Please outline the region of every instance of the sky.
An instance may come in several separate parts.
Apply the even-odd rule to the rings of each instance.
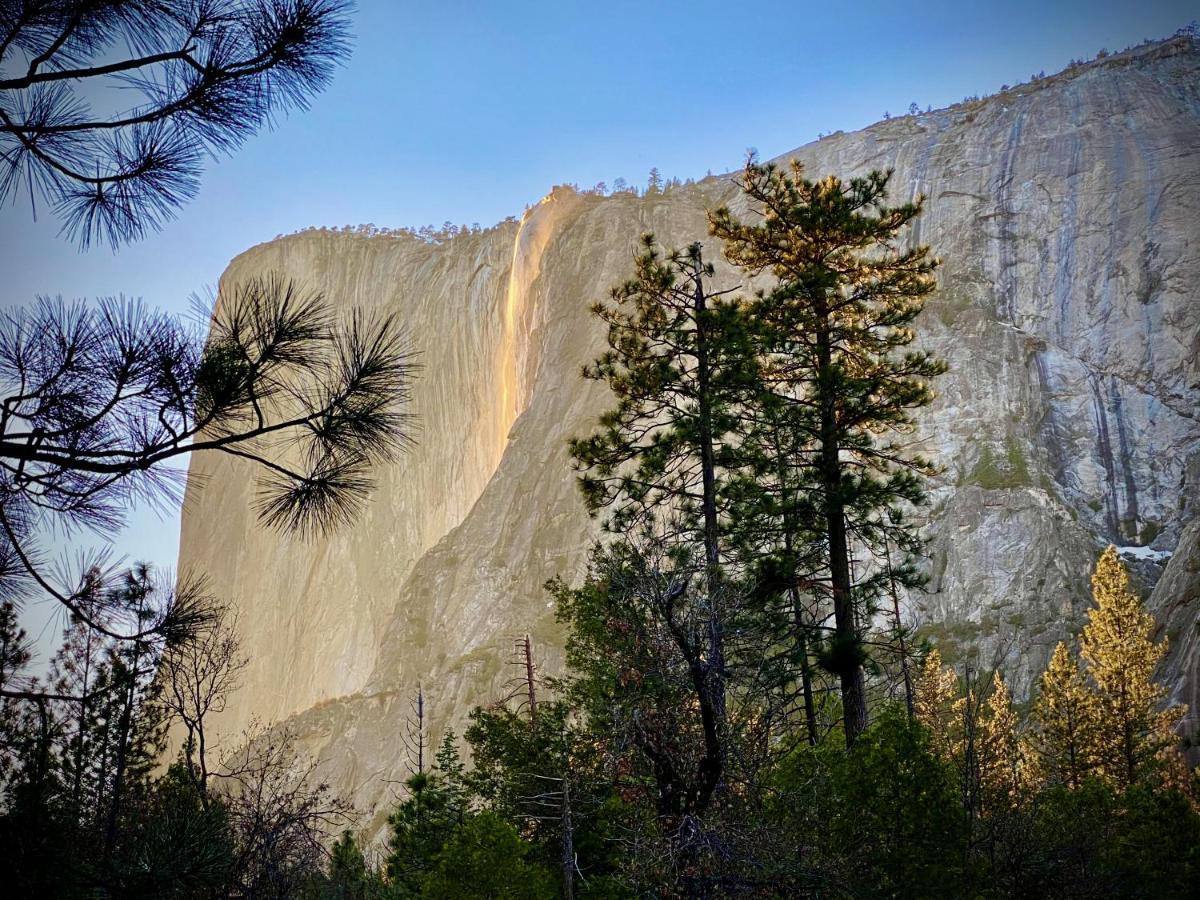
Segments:
[[[421,3],[361,0],[353,17],[353,56],[311,105],[207,167],[199,196],[159,233],[114,254],[102,245],[83,253],[57,235],[58,223],[41,207],[34,218],[26,195],[0,210],[0,307],[8,309],[43,295],[77,298],[123,295],[184,314],[192,294],[212,288],[229,260],[254,244],[312,225],[492,224],[533,204],[555,184],[625,180],[642,185],[651,166],[667,177],[695,178],[737,167],[750,146],[769,158],[813,141],[819,133],[856,130],[915,104],[937,108],[1063,67],[1071,60],[1169,35],[1200,16],[1197,0],[1009,2],[859,2],[850,5],[785,2],[588,2],[524,0]],[[178,514],[137,510],[123,533],[109,536],[119,554],[173,568],[178,546]],[[62,624],[49,608],[28,610],[27,630],[44,639]]]

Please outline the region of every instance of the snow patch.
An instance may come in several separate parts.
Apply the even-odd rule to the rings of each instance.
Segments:
[[[1172,555],[1172,551],[1159,550],[1155,550],[1147,546],[1117,546],[1118,553],[1124,556],[1130,556],[1142,560],[1147,560],[1155,562],[1162,562],[1168,560]]]

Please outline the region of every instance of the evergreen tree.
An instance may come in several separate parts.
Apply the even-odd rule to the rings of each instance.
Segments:
[[[929,731],[931,748],[944,759],[951,759],[960,752],[961,736],[961,712],[962,700],[959,694],[957,678],[952,670],[943,665],[940,653],[935,647],[928,651],[920,668],[915,682],[914,701],[915,718]]]
[[[110,896],[152,898],[202,898],[228,895],[235,850],[225,805],[220,802],[203,803],[196,786],[182,764],[176,763],[144,791],[131,798],[118,850],[106,874]]]
[[[386,864],[387,875],[395,895],[402,898],[420,896],[426,879],[437,864],[442,849],[466,819],[467,814],[460,792],[447,786],[439,773],[416,773],[406,781],[409,795],[389,817],[390,834]]]
[[[116,847],[123,804],[129,791],[144,788],[165,742],[166,723],[160,707],[154,702],[162,686],[153,678],[157,662],[155,648],[149,639],[115,642],[110,652],[110,668],[113,686],[108,699],[114,703],[115,729],[111,771],[111,782],[104,835],[104,858],[110,861]],[[110,606],[125,606],[139,633],[155,616],[155,586],[148,566],[138,565],[127,573],[124,585],[116,590],[118,596],[110,601]]]
[[[457,737],[453,730],[449,728],[444,735],[435,756],[435,769],[448,796],[451,805],[464,810],[468,806],[469,790],[466,784],[466,774],[457,745]]]
[[[588,575],[581,586],[570,590],[560,582],[552,583],[559,619],[567,626],[568,697],[584,724],[573,754],[587,747],[619,795],[630,803],[630,819],[623,827],[637,836],[638,863],[655,868],[644,855],[647,847],[654,846],[658,872],[674,890],[689,890],[673,880],[686,871],[694,875],[713,846],[722,843],[729,812],[740,800],[719,786],[726,777],[743,797],[764,754],[758,697],[740,688],[730,692],[728,732],[719,732],[707,698],[703,667],[709,611],[701,564],[676,560],[659,544],[640,544],[630,541],[593,549]],[[735,627],[733,633],[750,644],[755,638]],[[716,864],[736,865],[742,861],[725,857]],[[735,601],[724,605],[736,612]]]
[[[1113,545],[1102,553],[1092,578],[1093,607],[1089,611],[1089,620],[1082,633],[1080,651],[1094,685],[1096,727],[1092,735],[1092,753],[1098,775],[1124,790],[1158,767],[1166,752],[1177,744],[1173,729],[1185,712],[1185,707],[1173,706],[1163,711],[1159,708],[1167,692],[1154,678],[1155,669],[1167,651],[1166,641],[1154,643],[1154,620],[1145,610]]]
[[[20,627],[16,610],[11,601],[0,602],[0,687],[11,693],[0,694],[0,790],[4,790],[21,764],[20,750],[25,744],[25,727],[29,718],[29,711],[19,698],[11,696],[22,684],[25,670],[31,659],[30,646],[26,632]]]
[[[370,868],[352,832],[346,829],[330,849],[330,858],[327,872],[315,894],[319,900],[380,900],[385,896],[385,887],[379,874]]]
[[[784,402],[770,390],[760,390],[740,408],[738,467],[727,479],[729,545],[756,594],[754,602],[763,633],[777,637],[762,648],[767,691],[774,690],[783,698],[794,695],[797,676],[809,743],[815,745],[821,732],[817,714],[817,695],[822,679],[813,662],[824,624],[818,586],[822,567],[821,534],[815,524],[819,517],[808,472],[803,464],[806,437],[795,421],[806,414],[803,408]],[[748,322],[751,342],[756,336],[753,322]]]
[[[832,176],[815,183],[804,178],[799,162],[793,161],[791,174],[750,159],[738,182],[763,220],[755,224],[740,221],[725,207],[710,214],[710,231],[724,241],[726,257],[752,274],[771,272],[776,285],[759,295],[751,310],[765,336],[765,386],[804,413],[789,423],[805,437],[801,456],[816,492],[828,594],[833,598],[834,634],[825,651],[825,664],[841,681],[845,737],[849,746],[867,724],[864,635],[880,584],[856,582],[851,570],[852,539],[881,559],[892,548],[907,554],[918,548],[917,530],[903,518],[902,507],[925,501],[921,477],[935,472],[933,464],[883,434],[904,435],[914,429],[911,412],[933,400],[928,381],[945,371],[945,365],[910,347],[916,336],[912,324],[933,288],[935,263],[926,247],[899,248],[899,233],[921,213],[921,201],[894,206],[885,205],[889,173],[874,172],[846,183]],[[918,581],[911,565],[902,565],[889,575],[908,585]]]
[[[1051,782],[1078,789],[1092,768],[1093,735],[1096,728],[1096,704],[1077,662],[1062,641],[1056,647],[1047,669],[1041,677],[1039,694],[1033,708],[1033,718],[1036,724],[1036,746],[1041,772]]]
[[[980,725],[979,754],[980,795],[984,808],[996,812],[1018,805],[1032,791],[1034,771],[1030,765],[1028,748],[1006,684],[998,671],[993,676],[991,689],[985,701]]]
[[[702,647],[690,662],[705,723],[706,762],[714,787],[724,766],[727,663],[725,649],[726,614],[722,607],[721,482],[735,452],[732,435],[737,423],[737,404],[745,392],[749,355],[739,302],[722,299],[729,291],[712,290],[713,267],[704,261],[700,243],[662,256],[652,235],[645,235],[632,279],[612,290],[612,304],[596,304],[592,311],[608,325],[608,350],[584,370],[585,377],[607,383],[616,398],[616,406],[601,416],[597,433],[570,442],[585,499],[592,512],[611,507],[607,528],[622,534],[638,526],[652,530],[670,546],[703,546],[707,614]]]
[[[423,884],[421,896],[430,900],[544,900],[555,895],[552,876],[545,868],[526,859],[530,849],[514,828],[493,811],[483,811],[472,815],[456,830],[436,857],[431,871]]]

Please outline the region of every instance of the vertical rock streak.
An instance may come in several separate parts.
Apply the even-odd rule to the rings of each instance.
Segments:
[[[562,202],[549,195],[524,213],[514,238],[504,306],[502,343],[499,355],[499,438],[496,460],[497,466],[507,444],[510,429],[528,403],[529,393],[525,370],[531,339],[531,324],[535,317],[531,302],[530,292],[541,271],[542,258],[559,219],[558,212]]]

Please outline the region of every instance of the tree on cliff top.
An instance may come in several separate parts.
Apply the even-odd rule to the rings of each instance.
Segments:
[[[23,191],[49,202],[63,222],[63,231],[84,246],[99,238],[116,247],[156,229],[196,192],[204,154],[230,151],[289,107],[304,107],[348,52],[347,2],[340,0],[187,0],[168,4],[159,0],[3,0],[0,4],[0,203]],[[98,112],[88,101],[113,86],[138,99],[114,112]]]

